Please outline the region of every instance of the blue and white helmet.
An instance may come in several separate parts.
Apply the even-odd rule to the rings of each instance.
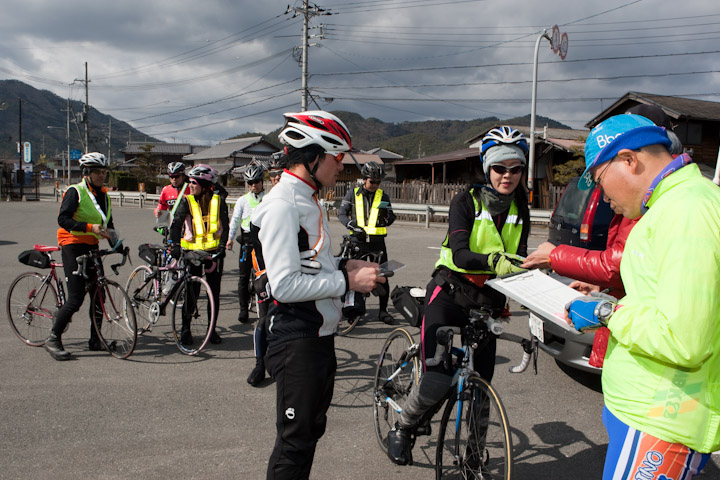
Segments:
[[[508,126],[500,126],[502,127],[493,128],[483,137],[480,149],[481,157],[485,155],[486,151],[495,146],[504,144],[511,145],[515,145],[519,147],[524,151],[526,155],[529,153],[529,147],[525,136],[518,130]]]

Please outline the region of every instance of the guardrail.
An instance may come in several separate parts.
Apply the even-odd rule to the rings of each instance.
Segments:
[[[419,224],[424,217],[425,228],[429,228],[434,216],[447,217],[449,213],[449,206],[445,205],[430,205],[402,203],[392,203],[392,208],[395,214],[416,215]],[[549,224],[552,211],[541,209],[530,209],[530,219],[531,223],[543,224],[545,225]],[[341,201],[334,202],[323,202],[329,215],[331,211],[336,212]]]
[[[393,211],[397,214],[416,215],[418,223],[424,220],[425,228],[429,228],[434,217],[447,217],[449,212],[449,206],[445,205],[432,205],[401,203],[392,203]],[[134,205],[138,205],[139,208],[144,208],[145,204],[156,205],[160,196],[159,194],[150,194],[142,192],[108,192],[108,196],[120,206],[128,204]],[[549,224],[552,211],[540,209],[530,209],[530,217],[531,223],[544,224]],[[321,202],[325,205],[329,217],[331,212],[336,213],[340,204],[340,200],[330,202],[322,200]],[[59,201],[64,191],[60,189],[55,189],[55,201]]]

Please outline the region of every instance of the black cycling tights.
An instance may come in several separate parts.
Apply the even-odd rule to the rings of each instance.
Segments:
[[[55,335],[60,337],[69,323],[71,322],[73,314],[81,308],[86,294],[86,284],[88,280],[79,275],[72,275],[78,268],[77,257],[87,254],[92,250],[98,250],[98,245],[78,244],[69,244],[61,247],[61,253],[66,284],[67,300],[63,306],[56,312],[54,324],[52,330]],[[90,340],[97,340],[97,336],[91,321],[90,328]],[[88,266],[87,272],[91,279],[95,279],[96,271]],[[89,310],[89,318],[92,319],[92,312]],[[103,314],[98,311],[99,317]]]

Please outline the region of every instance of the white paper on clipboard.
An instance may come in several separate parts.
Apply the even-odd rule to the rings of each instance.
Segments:
[[[580,335],[575,329],[564,320],[565,314],[565,304],[583,295],[559,281],[545,274],[539,270],[532,270],[527,272],[502,278],[497,278],[486,281],[487,285],[518,302],[543,319],[554,323],[573,333]]]

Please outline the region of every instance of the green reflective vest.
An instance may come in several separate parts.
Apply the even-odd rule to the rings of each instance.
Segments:
[[[84,178],[80,183],[70,186],[77,190],[79,202],[77,209],[73,215],[73,219],[80,222],[85,222],[91,224],[98,224],[107,227],[108,220],[111,216],[111,206],[109,196],[105,196],[107,214],[103,213],[95,197],[91,192],[86,183]],[[97,235],[91,232],[77,231],[71,231],[72,235],[83,236],[92,236],[99,239]]]
[[[482,202],[479,203],[474,194],[474,189],[470,189],[469,193],[472,199],[476,213],[469,239],[469,248],[473,253],[486,254],[501,251],[516,254],[519,246],[524,221],[519,217],[518,209],[514,199],[511,205],[501,233],[498,232],[491,215]],[[493,271],[477,270],[466,270],[456,266],[452,258],[452,251],[448,246],[448,237],[447,234],[441,248],[440,258],[436,263],[435,267],[444,266],[454,271],[470,274],[493,274]]]
[[[251,212],[261,203],[257,199],[256,201],[255,196],[252,192],[248,192],[248,193],[244,195],[248,203],[251,208]],[[243,230],[248,231],[250,227],[251,215],[247,217],[242,219],[241,224]]]
[[[378,188],[375,193],[373,198],[367,223],[365,222],[364,205],[364,200],[360,191],[360,187],[356,187],[354,191],[355,199],[355,213],[357,225],[365,231],[369,235],[387,235],[387,229],[384,227],[378,227],[376,226],[379,213],[379,205],[382,199],[383,192],[384,191]]]
[[[211,250],[218,247],[220,241],[219,236],[215,237],[219,226],[218,219],[220,200],[219,195],[215,194],[211,198],[207,220],[207,232],[205,229],[206,222],[199,205],[193,194],[186,197],[189,205],[192,218],[193,234],[193,240],[189,241],[184,238],[181,239],[181,246],[188,250]]]

